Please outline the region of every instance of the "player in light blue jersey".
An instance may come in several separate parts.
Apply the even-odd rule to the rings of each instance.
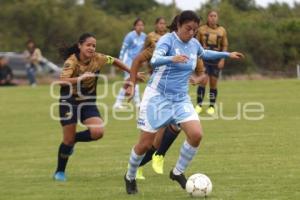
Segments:
[[[119,57],[127,66],[131,66],[133,61],[141,51],[143,48],[146,37],[146,34],[143,32],[144,28],[144,22],[139,18],[138,18],[133,22],[134,30],[130,32],[125,36]],[[125,98],[125,89],[121,88],[118,95],[115,103],[113,107],[115,109],[120,109],[124,108],[122,105],[122,103]],[[136,107],[139,107],[140,103],[139,86],[140,85],[136,85],[135,88],[135,93],[134,100]],[[124,75],[124,78],[126,81],[129,77],[129,73],[126,72]]]
[[[198,41],[193,38],[198,28],[200,20],[196,14],[192,11],[183,11],[180,15],[178,21],[178,28],[176,32],[169,33],[163,36],[158,42],[151,61],[154,71],[149,82],[144,94],[139,113],[138,126],[141,130],[141,134],[138,142],[132,149],[129,161],[129,167],[124,177],[127,194],[133,194],[137,193],[137,187],[135,178],[137,169],[146,152],[151,146],[155,137],[155,134],[159,128],[164,127],[170,123],[179,124],[187,136],[181,148],[179,157],[175,166],[170,172],[170,178],[178,182],[183,189],[185,188],[186,180],[184,172],[196,153],[203,133],[199,119],[188,94],[188,86],[189,80],[196,66],[197,56],[206,59],[217,59],[230,57],[238,59],[244,56],[236,52],[229,53],[204,50]]]

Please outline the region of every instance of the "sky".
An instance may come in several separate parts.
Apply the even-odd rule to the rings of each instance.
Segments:
[[[199,8],[201,7],[199,6],[207,1],[205,0],[175,0],[178,7],[183,10],[195,10]],[[300,0],[256,0],[256,3],[257,5],[265,7],[266,6],[270,3],[276,2],[285,2],[292,6],[294,2],[296,2],[300,3]],[[162,3],[169,4],[173,1],[171,0],[156,0],[156,1]]]

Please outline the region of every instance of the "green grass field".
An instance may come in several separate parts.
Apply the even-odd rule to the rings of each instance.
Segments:
[[[147,165],[144,170],[146,181],[138,181],[139,194],[135,196],[129,196],[125,193],[123,179],[131,148],[137,140],[138,132],[134,119],[123,121],[114,120],[110,109],[104,138],[98,142],[77,144],[74,154],[71,158],[67,169],[68,181],[64,183],[53,182],[52,177],[56,164],[57,149],[62,137],[60,124],[50,118],[49,112],[51,103],[58,102],[49,95],[49,86],[39,86],[35,89],[28,87],[0,88],[0,200],[7,200],[39,200],[43,199],[64,200],[99,199],[103,200],[150,199],[191,199],[176,183],[169,180],[168,173],[177,160],[179,149],[184,139],[183,134],[179,137],[169,151],[165,160],[165,175],[157,175],[152,170],[151,165]],[[300,80],[256,80],[254,81],[226,81],[220,82],[219,102],[223,103],[224,110],[222,115],[233,116],[237,114],[237,104],[244,105],[248,102],[261,102],[264,106],[264,119],[257,121],[249,121],[243,117],[239,120],[202,120],[205,135],[198,153],[186,172],[187,176],[197,172],[205,173],[210,177],[213,183],[213,194],[207,199],[216,200],[248,200],[277,199],[296,200],[300,199],[300,91]],[[115,99],[110,96],[100,101],[111,107]],[[191,94],[194,98],[196,88],[192,86]],[[123,118],[130,114],[122,113]]]

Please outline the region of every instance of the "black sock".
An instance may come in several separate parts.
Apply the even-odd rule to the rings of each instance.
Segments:
[[[56,172],[61,171],[59,172],[64,172],[68,161],[68,159],[70,155],[73,148],[73,146],[69,146],[64,144],[65,143],[61,143],[60,147],[59,145],[58,158],[58,162]]]
[[[75,142],[89,142],[94,140],[91,138],[91,134],[89,130],[84,130],[86,131],[77,132],[75,136]]]
[[[217,95],[217,89],[210,89],[210,107],[214,107],[215,103],[216,103]]]
[[[201,86],[199,86],[197,90],[197,104],[201,106],[202,106],[202,104],[205,94],[205,87]]]
[[[153,145],[151,148],[151,149],[148,150],[145,155],[139,166],[141,166],[139,167],[143,166],[151,160],[152,160],[152,155],[155,153],[156,149]]]
[[[179,131],[175,131],[171,126],[168,126],[165,131],[161,142],[160,146],[155,154],[157,155],[161,155],[165,156],[165,155],[169,148],[175,140],[180,132],[180,129]]]

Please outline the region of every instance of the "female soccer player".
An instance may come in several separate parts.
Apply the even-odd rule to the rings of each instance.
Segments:
[[[215,11],[209,11],[207,18],[207,23],[199,28],[197,36],[198,41],[200,42],[204,49],[219,51],[227,51],[228,47],[228,42],[226,30],[218,24],[218,13]],[[224,59],[217,59],[215,60],[204,60],[206,71],[209,77],[210,93],[209,91],[210,105],[208,109],[207,108],[207,113],[211,115],[215,113],[215,107],[214,107],[217,97],[217,83],[220,71],[224,66]],[[205,89],[207,81],[199,85],[197,92],[197,104],[195,108],[196,111],[199,115],[202,111],[202,103],[205,96]]]
[[[127,65],[130,66],[132,65],[132,62],[142,49],[146,38],[146,34],[144,32],[143,34],[144,26],[144,22],[139,18],[138,18],[133,22],[134,30],[130,32],[125,36],[122,47],[121,49],[119,58]],[[115,103],[113,106],[114,109],[120,109],[124,108],[122,105],[122,103],[125,98],[125,89],[121,88],[118,95]],[[140,105],[139,87],[137,84],[135,88],[135,93],[134,100],[136,107],[139,107]],[[125,73],[124,80],[127,80],[129,77],[129,73]]]
[[[146,165],[152,159],[152,167],[155,172],[159,174],[163,174],[164,157],[169,148],[175,140],[180,132],[180,128],[176,125],[170,124],[168,126],[160,129],[156,135],[155,139],[151,148],[148,150],[140,164],[140,166],[137,171],[136,179],[144,180],[145,178],[143,175],[143,170],[142,166]],[[134,60],[131,69],[129,84],[126,90],[126,95],[132,97],[134,93],[134,86],[136,82],[136,77],[137,73],[143,62],[150,62],[154,50],[157,42],[161,36],[157,30],[159,27],[157,26],[161,26],[161,31],[166,29],[165,20],[160,17],[156,19],[156,31],[149,33],[146,41],[144,49]],[[203,81],[207,77],[204,73],[204,67],[201,59],[197,59],[197,63],[196,70],[197,77],[192,77],[191,83],[198,84]],[[171,24],[168,28],[171,32],[177,30],[177,22],[179,15],[177,15],[173,20]],[[165,31],[160,32],[165,34]]]
[[[200,20],[196,14],[192,11],[183,11],[180,15],[178,21],[177,31],[164,35],[157,44],[151,60],[151,64],[154,70],[144,94],[140,109],[138,121],[138,125],[141,130],[141,134],[138,142],[132,149],[129,161],[129,167],[124,177],[127,194],[133,194],[137,193],[137,187],[135,178],[137,169],[144,156],[148,149],[150,149],[158,129],[172,123],[179,124],[187,136],[185,141],[181,148],[179,158],[175,166],[170,172],[170,178],[177,181],[183,189],[185,188],[186,180],[184,172],[190,162],[196,153],[202,137],[202,130],[198,115],[194,109],[188,94],[188,81],[192,73],[196,67],[197,57],[201,57],[207,59],[213,59],[230,57],[239,59],[243,55],[236,52],[231,53],[225,52],[217,52],[203,49],[199,42],[193,38],[197,30]]]
[[[96,46],[96,39],[92,34],[86,33],[81,35],[77,43],[70,47],[61,48],[60,52],[65,61],[63,69],[60,78],[61,83],[59,112],[61,120],[60,120],[63,130],[63,140],[59,147],[58,156],[58,162],[56,171],[53,178],[58,181],[66,181],[65,170],[69,157],[72,153],[75,142],[88,142],[97,140],[103,137],[104,131],[102,119],[95,103],[96,99],[97,73],[98,75],[101,68],[106,64],[112,64],[127,72],[130,72],[129,68],[119,60],[115,58],[95,52]],[[80,132],[76,132],[76,124],[79,119],[88,129]]]

